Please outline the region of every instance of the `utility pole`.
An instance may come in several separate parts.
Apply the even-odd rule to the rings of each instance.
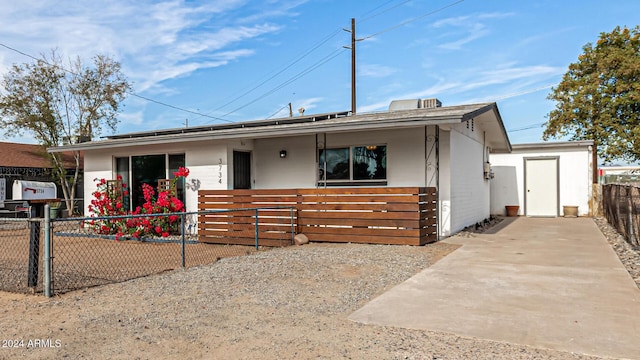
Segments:
[[[289,111],[289,116],[292,118],[293,117],[292,104],[291,102],[288,103]]]
[[[344,48],[351,49],[351,109],[352,115],[356,115],[356,42],[360,39],[356,39],[355,18],[351,18],[351,30],[343,29],[343,30],[351,33],[351,46],[344,46]]]

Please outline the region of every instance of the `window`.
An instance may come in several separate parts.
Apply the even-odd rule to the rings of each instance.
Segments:
[[[121,176],[129,191],[129,197],[125,197],[124,202],[126,207],[133,211],[137,206],[141,206],[145,203],[141,184],[146,183],[157,189],[159,180],[164,179],[169,179],[174,177],[173,173],[177,171],[179,167],[185,167],[185,154],[160,154],[158,155],[146,155],[115,158],[115,166],[116,174]],[[177,194],[178,198],[184,201],[184,181],[179,181],[176,185]]]
[[[185,154],[168,154],[168,164],[169,170],[167,179],[171,179],[175,178],[174,172],[177,172],[179,168],[185,166]],[[177,194],[176,195],[181,201],[185,202],[185,179],[183,178],[176,182],[176,190]]]
[[[326,180],[350,180],[349,152],[349,148],[340,148],[338,149],[324,149],[320,150],[320,175],[319,180],[325,180],[324,173],[326,168]],[[324,165],[326,160],[326,166]]]
[[[355,184],[360,183],[365,184],[386,184],[386,180],[387,176],[386,171],[386,145],[369,145],[365,146],[356,146],[339,148],[319,149],[319,181],[324,184],[325,178],[328,185],[329,184],[339,185],[344,184]]]
[[[116,175],[119,175],[122,179],[123,183],[127,184],[127,187],[130,183],[130,176],[129,157],[123,157],[121,158],[116,158]],[[123,196],[123,205],[125,209],[131,209],[130,202],[130,196]]]

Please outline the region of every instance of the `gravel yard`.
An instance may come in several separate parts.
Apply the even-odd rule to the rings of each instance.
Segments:
[[[226,258],[210,265],[174,271],[122,283],[91,288],[48,299],[42,297],[0,293],[0,358],[75,358],[266,359],[497,359],[592,359],[587,356],[457,336],[453,334],[364,325],[347,320],[347,316],[373,298],[432,264],[457,248],[454,244],[436,243],[420,247],[344,244],[317,244],[261,251],[249,256]],[[617,243],[613,233],[605,229],[605,233],[630,269],[635,269],[638,282],[638,254]]]

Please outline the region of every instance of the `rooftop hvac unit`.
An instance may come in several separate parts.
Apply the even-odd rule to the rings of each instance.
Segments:
[[[409,100],[393,100],[390,105],[389,107],[389,111],[407,110],[411,110],[421,108],[422,101],[419,99],[413,99]]]
[[[423,99],[422,102],[422,108],[434,108],[441,107],[442,105],[441,101],[435,98],[431,98],[429,99]]]

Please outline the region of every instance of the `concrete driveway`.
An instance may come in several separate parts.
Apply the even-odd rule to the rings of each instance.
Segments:
[[[487,233],[470,238],[453,237],[444,241],[463,245],[458,250],[367,304],[349,317],[353,322],[446,332],[473,337],[606,357],[640,359],[640,291],[612,249],[591,218],[520,218],[507,219]]]

